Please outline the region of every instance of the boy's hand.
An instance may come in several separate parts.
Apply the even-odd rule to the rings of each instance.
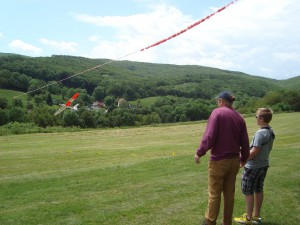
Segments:
[[[240,168],[244,167],[244,166],[246,163],[246,161],[240,161]]]

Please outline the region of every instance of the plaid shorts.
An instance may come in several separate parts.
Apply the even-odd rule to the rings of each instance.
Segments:
[[[244,170],[242,176],[241,185],[242,193],[245,195],[252,195],[255,193],[253,192],[258,193],[263,191],[264,182],[267,172],[269,166],[265,166],[267,167],[263,167],[255,169],[251,169],[244,167]]]

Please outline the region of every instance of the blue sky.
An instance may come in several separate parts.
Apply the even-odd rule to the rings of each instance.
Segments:
[[[230,0],[218,0],[213,1],[203,0],[112,0],[108,1],[94,0],[9,0],[0,2],[0,52],[21,54],[34,57],[42,56],[63,55],[83,56],[89,58],[105,58],[169,64],[186,65],[197,65],[208,66],[228,70],[239,71],[254,75],[277,79],[286,79],[300,75],[300,28],[298,24],[300,20],[300,0],[240,0],[215,16],[179,36],[160,45],[142,52],[138,50],[178,32],[215,11],[221,7],[228,4]]]

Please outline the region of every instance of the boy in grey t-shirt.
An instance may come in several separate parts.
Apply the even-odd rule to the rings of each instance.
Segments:
[[[261,224],[260,211],[263,200],[263,190],[264,182],[267,172],[269,165],[269,155],[271,150],[273,146],[273,142],[275,138],[275,134],[269,124],[272,119],[273,113],[271,109],[267,108],[259,108],[256,113],[257,124],[261,127],[255,134],[250,145],[250,155],[244,169],[242,176],[241,189],[246,198],[246,212],[243,216],[238,218],[234,218],[234,221],[240,224]]]

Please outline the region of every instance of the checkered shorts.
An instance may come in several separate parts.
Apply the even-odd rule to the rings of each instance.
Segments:
[[[263,190],[264,182],[267,172],[269,166],[264,167],[255,169],[251,169],[244,167],[244,170],[242,176],[241,185],[242,193],[245,195],[253,195],[255,191],[255,193],[262,192]]]

